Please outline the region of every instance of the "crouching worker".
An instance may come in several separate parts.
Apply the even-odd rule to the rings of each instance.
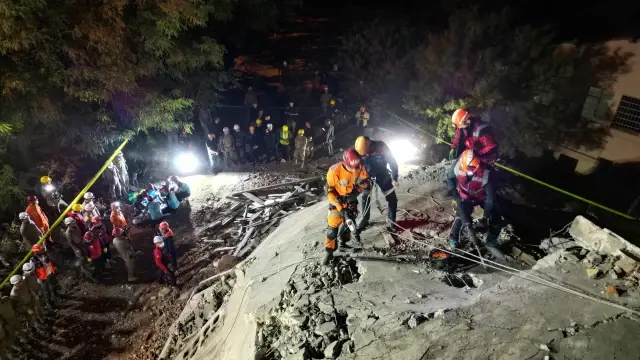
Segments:
[[[171,254],[167,250],[164,245],[165,239],[161,236],[155,236],[153,240],[154,244],[155,244],[154,255],[155,262],[158,267],[157,278],[158,283],[163,284],[169,284],[173,286],[177,286],[176,284],[175,269],[172,264],[172,258]]]
[[[503,257],[497,248],[497,240],[500,230],[495,203],[495,190],[491,180],[490,171],[485,163],[481,162],[472,150],[465,150],[455,164],[453,175],[449,172],[446,180],[450,191],[453,193],[456,216],[451,230],[449,243],[452,248],[456,248],[459,244],[459,236],[463,228],[473,242],[479,244],[472,222],[471,216],[474,206],[479,205],[484,209],[484,216],[489,227],[486,239],[486,246],[490,253],[497,257]]]
[[[326,255],[322,264],[327,264],[333,259],[333,253],[338,248],[337,239],[342,250],[349,250],[350,247],[346,244],[350,239],[351,231],[354,231],[355,243],[360,244],[359,232],[354,225],[357,212],[357,195],[369,187],[369,176],[365,168],[361,164],[361,158],[355,150],[351,148],[346,150],[343,156],[343,161],[330,167],[327,174],[327,185],[329,202],[328,225],[326,232],[325,245]]]

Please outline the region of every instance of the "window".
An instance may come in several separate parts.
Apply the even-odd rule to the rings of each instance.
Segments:
[[[608,113],[610,104],[613,97],[613,92],[593,87],[590,88],[582,110],[582,116],[590,120],[604,122],[608,122]]]
[[[640,99],[627,96],[622,96],[613,120],[612,127],[617,129],[623,131],[636,135],[640,135]]]

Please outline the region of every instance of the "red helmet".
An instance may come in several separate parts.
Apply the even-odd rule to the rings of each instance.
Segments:
[[[361,161],[361,158],[359,154],[353,148],[349,148],[344,152],[343,157],[343,164],[351,168],[355,168],[359,166]]]
[[[37,204],[38,200],[37,197],[35,195],[31,195],[27,197],[27,202],[29,203],[36,202]]]
[[[94,238],[94,236],[92,232],[91,231],[87,231],[84,235],[83,237],[84,241],[86,241],[88,242],[93,240]]]
[[[96,224],[101,223],[101,218],[99,216],[95,216],[91,218],[91,222],[92,224]]]
[[[43,246],[39,244],[34,244],[31,249],[32,252],[38,254],[38,253],[42,253],[44,250]]]
[[[117,237],[122,236],[124,234],[124,230],[122,228],[118,227],[114,227],[112,231],[112,236]]]
[[[169,229],[169,225],[168,222],[164,221],[162,221],[159,225],[159,230],[164,230]]]
[[[360,107],[360,112],[364,112],[366,109],[364,105]]]
[[[161,192],[169,192],[169,188],[165,185],[161,187]]]

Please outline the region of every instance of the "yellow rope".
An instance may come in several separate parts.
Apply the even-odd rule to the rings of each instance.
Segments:
[[[634,218],[626,214],[590,200],[540,180],[500,163],[495,162],[494,165],[511,173],[529,180],[563,194],[569,196],[586,203],[627,219],[634,219]],[[393,116],[398,120],[415,129],[426,134],[443,143],[450,145],[452,144],[403,119],[394,113],[386,109],[382,108],[386,112]]]
[[[53,231],[63,220],[71,209],[82,197],[98,179],[106,169],[108,165],[112,162],[116,155],[121,152],[124,147],[128,142],[128,137],[121,144],[114,152],[94,176],[73,200],[50,227],[48,231],[41,237],[37,244],[42,244],[50,235]],[[0,289],[4,287],[10,278],[17,273],[33,254],[31,248],[24,258],[3,281],[0,285]]]

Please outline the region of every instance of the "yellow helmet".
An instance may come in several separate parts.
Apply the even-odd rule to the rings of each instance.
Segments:
[[[289,129],[287,125],[283,125],[282,128],[282,130],[286,132],[287,130],[288,132],[288,128]]]
[[[368,137],[364,136],[360,136],[356,139],[355,144],[355,150],[362,156],[367,154],[369,150],[371,143],[371,139]]]
[[[262,121],[261,119],[257,119],[255,123],[257,124],[255,125],[259,125],[263,122]]]
[[[48,176],[42,176],[40,179],[41,184],[46,184],[51,183],[52,179]]]
[[[72,211],[77,212],[79,212],[83,210],[83,206],[80,204],[74,204],[72,207]]]
[[[336,101],[333,99],[330,100],[330,105],[333,105],[331,106],[335,105]]]
[[[303,135],[304,133],[304,129],[299,129],[297,133],[300,135]]]

